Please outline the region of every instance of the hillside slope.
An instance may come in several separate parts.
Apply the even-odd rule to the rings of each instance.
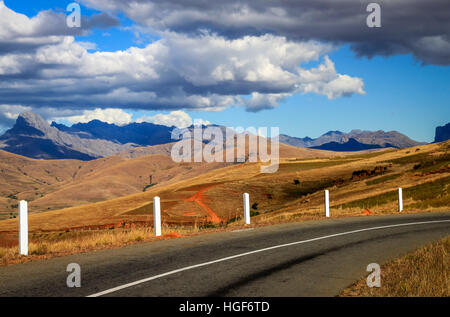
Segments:
[[[37,212],[59,209],[113,199],[119,197],[142,192],[150,187],[173,183],[185,179],[194,177],[212,170],[235,164],[236,163],[176,163],[170,158],[172,144],[136,148],[122,152],[117,155],[90,161],[66,160],[41,160],[31,159],[6,152],[0,150],[0,167],[2,174],[0,181],[0,218],[7,218],[16,213],[18,200],[24,199],[30,202],[30,210]],[[280,157],[307,158],[326,157],[338,154],[330,152],[298,148],[280,144]]]
[[[124,223],[152,223],[152,200],[154,196],[161,196],[164,224],[191,225],[195,223],[228,222],[242,215],[242,194],[246,192],[250,193],[254,221],[277,219],[288,217],[316,217],[323,214],[323,189],[330,189],[333,213],[350,214],[360,214],[367,205],[372,210],[367,213],[381,213],[395,209],[397,187],[404,187],[405,207],[422,209],[447,206],[450,172],[449,143],[441,143],[400,150],[386,150],[335,158],[305,159],[285,158],[281,160],[278,172],[274,174],[261,174],[260,163],[238,164],[207,172],[195,177],[164,185],[153,187],[144,192],[107,201],[38,214],[30,216],[30,230],[46,230],[55,231],[69,229],[120,227]],[[14,230],[18,226],[14,220],[0,221],[0,230]]]

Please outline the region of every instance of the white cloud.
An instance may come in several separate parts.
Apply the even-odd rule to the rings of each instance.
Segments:
[[[92,110],[87,110],[83,111],[83,114],[79,115],[63,117],[53,118],[57,120],[63,119],[71,123],[85,123],[89,122],[93,120],[98,120],[112,124],[120,125],[124,125],[128,124],[132,122],[132,115],[120,109],[98,109]]]
[[[77,116],[75,120],[79,121],[102,117],[106,121],[124,124],[130,119],[112,108],[152,110],[173,110],[186,109],[212,111],[220,111],[231,106],[245,106],[250,112],[276,107],[279,101],[295,93],[315,93],[335,98],[345,95],[364,93],[362,79],[337,73],[333,63],[326,55],[333,48],[329,45],[313,42],[295,42],[276,35],[246,36],[232,40],[215,34],[204,33],[195,37],[171,32],[161,33],[162,39],[154,42],[143,48],[132,47],[124,51],[108,52],[89,52],[86,43],[76,42],[72,36],[44,37],[46,21],[53,21],[55,15],[45,12],[32,19],[9,10],[0,2],[0,31],[0,47],[4,38],[16,45],[24,38],[41,43],[33,51],[0,53],[0,74],[1,104],[25,104],[34,108],[44,107],[77,110],[101,108],[106,110],[90,110]],[[303,63],[319,60],[324,57],[324,63],[313,69],[302,67]],[[250,96],[249,100],[240,96]]]
[[[144,122],[150,122],[156,124],[172,127],[173,126],[180,128],[185,128],[190,126],[193,124],[193,120],[188,114],[183,111],[173,111],[168,114],[158,114],[153,116],[147,117],[149,116],[144,116],[136,120],[137,123]],[[200,119],[195,119],[195,122],[201,124],[205,125],[209,125],[211,122]]]
[[[246,101],[246,104],[248,111],[253,112],[259,111],[263,109],[268,109],[277,107],[279,102],[280,101],[287,97],[291,95],[292,94],[268,94],[252,93],[252,94],[250,99]]]
[[[80,0],[84,5],[96,9],[123,13],[139,25],[134,28],[147,29],[151,32],[168,30],[186,34],[197,34],[204,30],[231,38],[238,38],[249,34],[256,35],[270,33],[301,41],[312,39],[333,43],[345,43],[360,56],[372,57],[377,55],[386,56],[411,53],[423,62],[450,65],[450,19],[448,19],[450,8],[448,0],[438,0],[428,1],[426,6],[423,0],[407,0],[383,1],[383,27],[371,33],[365,25],[367,15],[366,6],[373,0],[272,1],[250,0],[233,0],[221,1],[219,6],[215,1],[195,0],[173,0],[169,1],[151,0]]]
[[[31,109],[33,108],[20,105],[0,105],[0,112],[4,118],[11,120],[16,120],[19,115],[24,112],[31,111]]]
[[[360,78],[343,75],[337,73],[334,64],[327,55],[324,57],[324,63],[316,68],[309,70],[300,70],[299,74],[301,79],[300,81],[301,85],[300,91],[307,93],[313,93],[325,95],[330,99],[333,99],[354,94],[365,94],[363,80]]]

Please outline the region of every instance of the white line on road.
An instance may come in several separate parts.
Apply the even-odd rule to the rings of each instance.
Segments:
[[[251,251],[227,257],[182,268],[171,271],[136,281],[116,287],[97,293],[87,296],[88,297],[98,297],[109,294],[134,286],[144,283],[167,276],[193,269],[214,264],[241,257],[275,249],[321,240],[340,236],[353,234],[368,231],[384,229],[397,227],[427,224],[441,223],[450,222],[450,220],[440,220],[436,221],[416,222],[382,226],[361,229],[328,235],[310,239],[288,243]]]
[[[244,229],[240,229],[231,231],[232,232],[237,232],[235,233],[239,232],[242,232],[254,230],[254,228],[248,228]]]

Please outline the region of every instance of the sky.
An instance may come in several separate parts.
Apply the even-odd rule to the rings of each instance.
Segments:
[[[81,28],[69,28],[66,22],[68,1],[60,0],[30,1],[18,0],[0,0],[0,131],[10,128],[19,114],[25,111],[37,112],[46,119],[68,124],[96,119],[118,124],[147,121],[167,125],[188,126],[195,119],[231,127],[280,127],[280,133],[301,137],[317,137],[330,130],[396,130],[418,141],[431,142],[434,138],[435,127],[450,123],[450,3],[446,0],[421,1],[417,0],[378,1],[381,9],[381,27],[369,28],[366,22],[368,1],[360,0],[275,1],[263,2],[258,0],[228,1],[220,4],[198,0],[161,2],[155,0],[81,0]]]

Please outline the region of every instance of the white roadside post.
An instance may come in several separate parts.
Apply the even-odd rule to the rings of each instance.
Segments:
[[[154,222],[154,226],[155,236],[161,236],[161,217],[160,202],[160,198],[158,197],[154,197],[153,202],[153,206]]]
[[[20,255],[24,255],[27,256],[28,254],[28,206],[27,202],[23,200],[19,202],[19,251]]]
[[[244,207],[244,218],[245,224],[249,225],[250,223],[250,204],[249,195],[248,193],[244,193],[243,197]]]
[[[329,199],[329,190],[325,190],[324,199],[325,197],[325,213],[326,217],[330,217]]]
[[[403,201],[402,192],[402,188],[398,188],[398,206],[399,212],[402,212],[403,210]]]

